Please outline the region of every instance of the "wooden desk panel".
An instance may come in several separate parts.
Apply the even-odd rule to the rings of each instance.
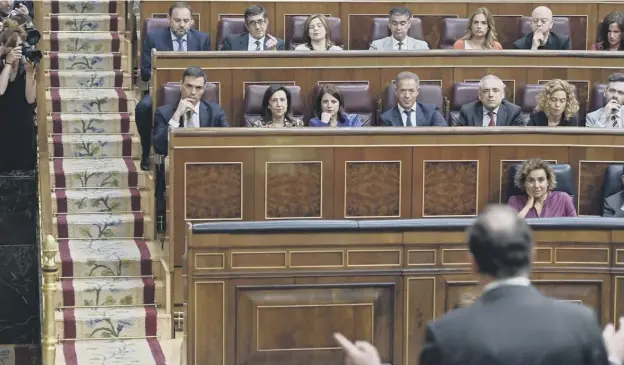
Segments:
[[[369,49],[368,34],[373,17],[386,17],[391,8],[397,6],[407,6],[415,16],[422,20],[425,38],[431,48],[438,48],[439,44],[441,26],[443,18],[466,18],[479,7],[487,7],[494,16],[501,44],[506,49],[512,48],[512,42],[519,38],[519,21],[522,16],[529,16],[536,3],[529,1],[515,1],[502,3],[494,1],[464,2],[452,0],[445,0],[437,2],[417,1],[406,3],[379,0],[375,1],[341,2],[314,2],[272,1],[259,3],[266,8],[270,26],[270,33],[284,39],[288,33],[289,20],[292,16],[319,13],[341,18],[342,22],[342,33],[346,49],[356,50]],[[601,1],[590,1],[582,3],[571,1],[554,1],[549,4],[555,16],[565,16],[569,18],[572,32],[571,37],[573,49],[586,51],[595,41],[597,28],[600,21],[611,11],[619,10],[617,2]],[[223,17],[235,17],[242,16],[246,8],[254,3],[246,1],[235,1],[215,0],[211,1],[191,0],[191,5],[199,30],[211,33],[213,50],[217,47],[217,32],[219,20]],[[158,16],[166,16],[170,3],[156,0],[142,0],[141,5],[141,19]],[[142,29],[142,23],[137,29]]]
[[[172,242],[170,254],[176,266],[182,265],[185,221],[204,222],[230,220],[256,221],[278,219],[324,219],[454,217],[474,216],[488,204],[507,201],[508,172],[511,165],[533,157],[571,165],[576,179],[577,210],[580,215],[599,215],[601,211],[602,179],[609,163],[622,163],[624,159],[624,132],[579,128],[552,129],[528,128],[436,128],[401,129],[391,128],[333,129],[265,130],[232,128],[217,129],[176,130],[172,135],[170,145],[169,205],[171,212],[168,229]]]
[[[507,99],[513,102],[519,102],[518,96],[524,85],[542,83],[557,77],[571,82],[579,88],[581,115],[589,102],[590,91],[594,84],[606,82],[609,74],[619,71],[624,72],[621,55],[593,52],[578,52],[482,51],[439,51],[405,52],[400,55],[390,52],[375,53],[364,51],[308,53],[303,57],[292,52],[267,52],[253,58],[243,52],[216,52],[212,53],[188,52],[183,53],[167,52],[156,52],[153,58],[153,86],[154,100],[158,100],[157,94],[161,84],[172,81],[180,81],[183,70],[191,65],[201,67],[207,74],[208,80],[219,85],[220,102],[232,126],[242,125],[244,92],[247,84],[264,83],[278,83],[301,86],[305,108],[310,110],[314,102],[312,92],[319,83],[330,81],[358,81],[368,83],[373,98],[379,101],[400,71],[411,71],[417,73],[423,83],[440,85],[446,98],[451,100],[453,83],[469,81],[478,81],[487,74],[498,75],[507,85]]]
[[[332,341],[331,334],[338,330],[349,337],[368,340],[376,345],[384,362],[400,365],[416,364],[427,322],[475,298],[480,293],[471,270],[463,226],[453,230],[382,231],[290,232],[276,233],[254,232],[193,233],[188,229],[188,283],[186,325],[189,364],[284,364],[303,363],[317,365],[340,362],[343,355]],[[596,310],[603,325],[623,314],[621,271],[609,258],[622,250],[621,231],[607,229],[572,229],[540,228],[535,233],[537,257],[531,278],[541,292],[559,299],[585,304]],[[220,257],[218,267],[207,267],[213,257]]]

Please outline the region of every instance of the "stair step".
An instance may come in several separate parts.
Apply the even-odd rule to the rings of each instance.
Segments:
[[[140,170],[139,161],[130,159],[113,158],[109,159],[55,159],[50,162],[51,179],[54,188],[118,188],[137,187],[142,189],[150,187],[153,185],[148,173]]]
[[[55,237],[61,238],[84,239],[130,238],[153,238],[154,226],[151,217],[145,216],[139,212],[134,213],[114,214],[77,214],[57,215],[54,219],[53,233]]]
[[[56,308],[65,307],[105,306],[109,307],[122,306],[150,305],[156,304],[161,307],[165,306],[166,299],[165,288],[163,282],[157,281],[150,277],[137,278],[105,277],[98,278],[64,279],[57,283],[55,302]]]
[[[123,9],[123,0],[101,1],[70,0],[69,0],[43,0],[43,6],[44,14],[51,14],[64,13],[74,14],[91,13],[117,13],[117,10]]]
[[[134,97],[132,91],[120,88],[100,89],[76,89],[54,88],[46,91],[46,98],[48,110],[54,113],[127,113],[134,114]]]
[[[119,53],[97,53],[55,52],[50,52],[48,57],[44,57],[43,62],[44,69],[55,70],[78,70],[99,71],[122,70],[128,71],[131,70],[128,57]]]
[[[171,317],[168,313],[153,306],[138,307],[110,307],[88,308],[65,308],[55,312],[57,333],[63,339],[137,338],[156,336],[167,338],[171,338]]]
[[[56,88],[60,87],[67,88],[128,88],[132,85],[132,79],[129,74],[125,74],[120,70],[101,71],[81,70],[54,70],[49,72],[46,82],[46,88]]]
[[[45,17],[45,23],[50,25],[50,31],[69,31],[74,32],[97,31],[114,31],[116,32],[123,28],[123,23],[120,28],[120,20],[117,14],[91,14],[87,13],[77,14],[63,14],[54,14],[49,17]]]
[[[180,356],[182,352],[182,339],[161,340],[151,339],[137,339],[95,340],[62,342],[57,345],[55,365],[97,365],[108,364],[107,360],[111,364],[128,365],[177,365],[182,364]]]
[[[52,52],[87,53],[94,53],[121,52],[125,39],[124,35],[114,32],[52,32],[50,33],[44,33],[42,37],[43,48]]]
[[[158,279],[164,279],[165,273],[160,261],[162,250],[160,242],[152,241],[125,239],[113,239],[89,240],[79,240],[63,239],[59,240],[59,253],[56,260],[61,263],[61,277],[109,277],[122,276],[127,277],[152,276]]]
[[[119,157],[124,158],[140,158],[141,152],[141,146],[139,138],[129,135],[82,134],[71,134],[67,135],[56,135],[48,138],[48,143],[53,158],[115,158]]]
[[[78,114],[62,113],[54,113],[47,117],[48,125],[48,129],[53,134],[138,134],[134,120],[134,117],[127,113],[96,113],[90,114],[82,113]]]
[[[126,189],[89,189],[71,190],[57,189],[52,194],[52,204],[53,214],[58,214],[99,213],[111,213],[148,212],[152,209],[148,191],[141,191],[136,188],[128,188]]]

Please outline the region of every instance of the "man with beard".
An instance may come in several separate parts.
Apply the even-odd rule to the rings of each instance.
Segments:
[[[586,115],[586,127],[609,128],[624,128],[624,73],[614,73],[609,76],[607,88],[605,90],[604,94],[606,102],[606,106]]]

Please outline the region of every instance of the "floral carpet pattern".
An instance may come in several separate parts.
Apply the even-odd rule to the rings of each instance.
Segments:
[[[132,89],[123,19],[117,15],[124,5],[122,0],[45,0],[45,19],[51,32],[44,34],[43,43],[48,53],[42,63],[50,70],[46,81],[46,104],[50,113],[47,119],[52,190],[54,233],[59,242],[60,276],[54,303],[57,309],[55,319],[59,343],[56,365],[172,365],[161,344],[171,341],[172,321],[165,309],[166,297],[163,268],[160,262],[162,248],[154,241],[153,206],[153,185],[151,177],[139,168],[140,144],[134,123],[134,94]]]

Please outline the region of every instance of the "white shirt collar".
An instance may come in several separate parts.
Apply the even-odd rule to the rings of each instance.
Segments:
[[[176,36],[174,32],[170,30],[171,38],[172,38],[172,42],[177,42],[178,37]],[[187,42],[188,42],[188,33],[185,34],[185,35],[180,38]]]
[[[399,40],[395,39],[392,35],[391,37],[393,48],[398,50],[398,46]],[[408,37],[407,37],[402,41],[402,50],[406,50]]]
[[[530,279],[526,277],[513,277],[511,278],[501,279],[493,281],[486,285],[483,289],[483,293],[490,291],[502,286],[530,286],[531,284]]]
[[[401,114],[403,115],[404,111],[408,109],[404,109],[399,103],[397,106]],[[414,112],[416,112],[416,103],[412,106],[411,110]]]
[[[483,116],[484,116],[488,115],[489,111],[488,110],[484,105],[483,108]],[[497,115],[500,107],[500,105],[494,109],[493,112],[496,116]]]
[[[256,41],[260,41],[260,46],[261,50],[264,50],[264,45],[266,36],[261,37],[263,38],[257,39],[254,38],[250,35],[252,34],[248,34],[249,41],[248,42],[248,46],[249,44],[248,50],[255,50],[256,48]]]
[[[201,99],[195,106],[194,110],[194,114],[199,114],[200,107],[201,101]]]

